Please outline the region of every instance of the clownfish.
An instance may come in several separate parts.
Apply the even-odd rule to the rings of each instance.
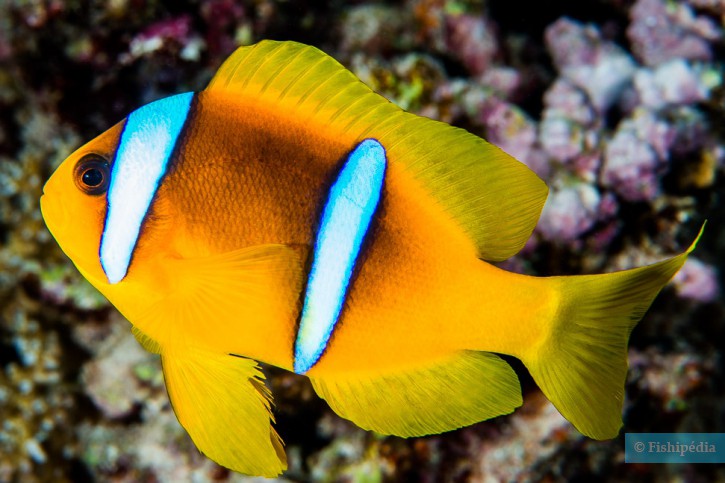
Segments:
[[[498,148],[464,130],[406,112],[374,92],[331,57],[312,47],[292,42],[265,41],[238,49],[221,67],[204,91],[179,94],[147,104],[69,156],[46,183],[40,205],[47,227],[76,267],[131,323],[135,338],[149,351],[160,354],[167,390],[176,416],[202,454],[237,472],[272,477],[287,469],[283,444],[273,426],[272,399],[257,361],[305,375],[337,414],[368,430],[405,437],[442,433],[514,411],[523,402],[516,372],[498,353],[520,358],[548,399],[582,434],[595,439],[615,438],[621,428],[628,337],[659,291],[682,266],[695,244],[682,254],[650,266],[601,275],[536,277],[507,272],[487,262],[503,260],[519,252],[533,231],[548,192],[547,185],[528,168]]]

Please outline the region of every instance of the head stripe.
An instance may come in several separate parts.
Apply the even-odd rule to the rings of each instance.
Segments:
[[[113,284],[122,280],[126,275],[134,249],[137,243],[142,223],[155,195],[190,109],[194,93],[184,93],[157,101],[137,109],[128,116],[117,150],[111,173],[110,185],[107,195],[107,213],[100,248],[100,261],[109,282]]]
[[[367,139],[360,143],[351,153],[330,190],[318,231],[295,348],[294,370],[298,373],[305,373],[316,363],[324,351],[342,309],[350,279],[364,239],[380,199],[386,166],[386,155],[383,146],[375,139]]]

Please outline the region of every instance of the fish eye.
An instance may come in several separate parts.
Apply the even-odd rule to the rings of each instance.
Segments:
[[[85,193],[91,195],[99,195],[105,193],[108,188],[110,175],[110,169],[108,161],[100,155],[94,154],[89,154],[81,159],[76,166],[75,171],[75,181],[78,188]]]

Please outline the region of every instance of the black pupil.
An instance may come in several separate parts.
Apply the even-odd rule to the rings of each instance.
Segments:
[[[91,168],[82,173],[82,180],[85,185],[91,187],[96,187],[100,185],[103,181],[104,176],[101,170],[97,168]]]

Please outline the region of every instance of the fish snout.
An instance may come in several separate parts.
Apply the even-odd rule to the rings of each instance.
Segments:
[[[64,209],[62,201],[56,196],[50,195],[44,192],[40,199],[40,207],[41,213],[46,224],[52,233],[54,227],[63,226],[66,224],[68,217],[67,210]]]

